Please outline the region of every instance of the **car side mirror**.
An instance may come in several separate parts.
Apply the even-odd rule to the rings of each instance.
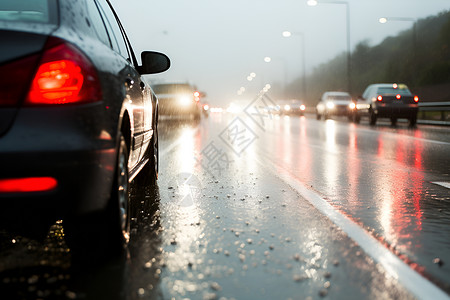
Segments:
[[[171,64],[169,58],[164,54],[159,52],[149,51],[145,51],[141,53],[142,66],[139,67],[139,72],[142,74],[154,74],[163,72],[169,69]]]

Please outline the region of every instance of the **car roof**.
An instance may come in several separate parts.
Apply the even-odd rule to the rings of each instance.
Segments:
[[[296,99],[279,99],[275,101],[278,103],[302,103],[302,100]]]
[[[393,87],[394,84],[397,84],[398,87],[408,88],[407,85],[400,83],[379,83],[377,84],[371,84],[371,86],[380,87],[384,87],[388,88]]]

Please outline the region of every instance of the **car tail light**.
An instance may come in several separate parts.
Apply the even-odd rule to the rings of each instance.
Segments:
[[[396,97],[396,99],[400,100],[401,99],[401,95],[399,94],[397,94]]]
[[[380,94],[377,98],[378,101],[382,101],[383,99],[383,98]]]
[[[101,100],[101,89],[97,73],[93,65],[83,53],[72,45],[65,42],[57,38],[49,38],[46,45],[38,67],[33,79],[31,85],[26,101],[26,105],[51,105],[92,102]]]
[[[10,193],[33,192],[38,192],[49,191],[53,190],[57,187],[58,183],[56,179],[52,177],[31,177],[27,178],[20,178],[4,179],[0,179],[0,193]]]
[[[416,94],[416,96],[414,96],[414,100],[416,103],[419,102],[419,98]]]
[[[194,96],[194,100],[197,102],[201,101],[200,100],[200,93],[197,91],[196,90],[193,94]]]

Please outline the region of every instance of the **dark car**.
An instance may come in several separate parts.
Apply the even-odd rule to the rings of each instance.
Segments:
[[[316,117],[319,121],[323,117],[327,119],[333,116],[346,116],[350,118],[354,109],[355,105],[350,94],[346,92],[332,91],[328,91],[323,94],[319,102],[316,106]]]
[[[369,121],[371,125],[375,125],[378,118],[389,118],[392,125],[396,125],[398,118],[408,118],[410,126],[414,126],[417,122],[418,104],[419,99],[418,96],[413,95],[405,84],[389,83],[387,84],[372,84],[367,87],[363,94],[357,102],[354,118],[355,122],[359,122],[361,117],[365,116],[369,117]]]
[[[175,117],[179,116],[186,117],[191,117],[198,120],[201,116],[202,108],[200,104],[200,99],[201,93],[195,89],[195,87],[187,83],[162,83],[160,84],[152,84],[152,87],[159,100],[160,106],[160,115],[165,115]]]
[[[129,198],[130,185],[134,182],[156,181],[158,168],[158,104],[157,99],[141,75],[163,72],[169,68],[171,62],[164,54],[153,52],[141,53],[142,65],[138,63],[130,43],[121,24],[108,0],[1,0],[0,5],[0,173],[0,229],[36,238],[45,236],[50,225],[62,219],[70,247],[77,248],[87,241],[108,250],[104,253],[120,253],[128,239],[131,219],[136,208]]]
[[[291,99],[287,100],[277,100],[276,113],[284,115],[296,115],[303,116],[305,111],[306,107],[301,100],[295,99]]]

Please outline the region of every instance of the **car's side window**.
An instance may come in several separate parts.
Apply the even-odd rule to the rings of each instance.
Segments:
[[[98,1],[100,6],[100,10],[104,18],[107,29],[110,35],[112,41],[113,49],[119,53],[126,58],[130,60],[130,57],[126,42],[123,36],[122,30],[121,30],[119,25],[109,5],[103,0]]]
[[[364,92],[362,96],[364,98],[362,99],[367,99],[369,97],[370,91],[372,88],[370,85]]]
[[[102,18],[96,5],[93,1],[86,1],[87,8],[92,25],[97,36],[101,42],[110,47],[111,47],[111,43]]]

